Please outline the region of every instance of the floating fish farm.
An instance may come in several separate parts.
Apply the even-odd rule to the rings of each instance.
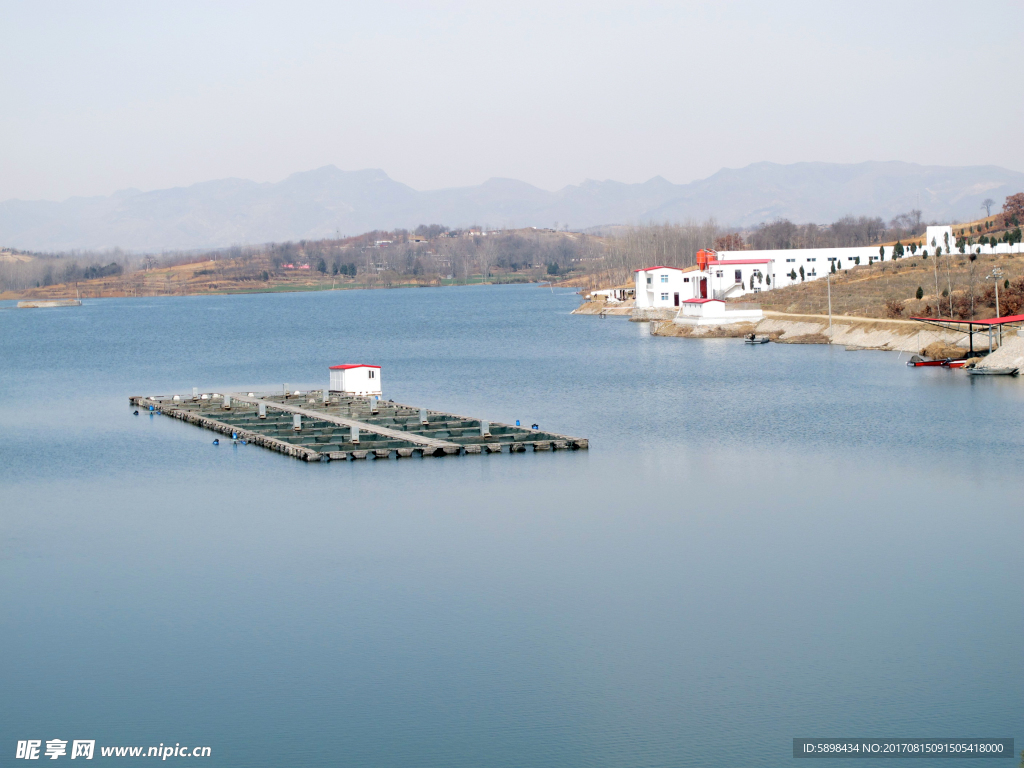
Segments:
[[[240,443],[252,444],[309,462],[420,457],[434,457],[489,453],[519,453],[527,451],[588,450],[588,440],[525,427],[498,423],[386,401],[374,395],[357,395],[324,390],[297,393],[200,393],[194,389],[192,395],[132,396],[129,403],[135,408],[158,413],[216,432]]]

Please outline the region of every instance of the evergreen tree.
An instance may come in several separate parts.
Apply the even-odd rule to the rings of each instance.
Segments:
[[[923,289],[920,285],[917,289],[916,293],[916,297],[918,300],[922,299],[924,294]]]

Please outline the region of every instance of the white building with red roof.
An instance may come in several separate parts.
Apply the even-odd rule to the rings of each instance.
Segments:
[[[679,309],[684,301],[694,298],[711,299],[728,299],[823,278],[831,272],[898,258],[892,246],[861,246],[863,247],[719,252],[704,250],[697,252],[697,265],[683,268],[658,266],[635,270],[636,308]]]
[[[682,268],[659,266],[635,270],[635,295],[637,308],[650,308],[679,309],[687,299],[718,299],[731,298],[771,288],[775,285],[774,262],[769,258],[736,258],[719,261],[713,251],[703,251],[698,254],[698,265]]]
[[[330,378],[329,392],[359,396],[382,396],[380,366],[360,364],[335,365],[329,368]]]

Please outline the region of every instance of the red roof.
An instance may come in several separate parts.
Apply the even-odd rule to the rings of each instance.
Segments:
[[[380,366],[357,364],[350,364],[344,365],[331,366],[329,370],[345,370],[357,368],[369,368],[380,369]]]
[[[708,302],[717,301],[724,304],[724,301],[720,299],[698,298],[691,298],[683,301],[683,303],[695,303],[702,304]]]
[[[961,320],[949,318],[940,318],[912,317],[909,319],[927,322],[936,322],[956,324],[964,324],[971,325],[975,324],[988,326],[1005,324],[1010,323],[1019,323],[1024,322],[1024,315],[1014,315],[1002,317],[978,320]]]
[[[716,260],[709,262],[709,264],[720,265],[741,264],[760,264],[771,263],[773,259],[730,259],[728,260]]]
[[[663,266],[654,266],[652,267],[637,269],[633,271],[635,272],[648,271],[652,271],[658,269],[672,269],[678,271],[683,271],[682,269],[673,267]]]

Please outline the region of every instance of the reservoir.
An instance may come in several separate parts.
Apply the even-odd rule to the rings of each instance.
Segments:
[[[0,748],[13,751],[17,739],[96,739],[98,765],[125,762],[99,756],[99,745],[210,745],[217,766],[791,766],[794,737],[1016,737],[1019,752],[1024,691],[1024,514],[1024,386],[1012,379],[908,368],[891,352],[846,352],[842,348],[650,337],[645,324],[569,314],[579,301],[567,288],[479,287],[83,301],[83,307],[16,311],[14,302],[0,303]],[[384,398],[589,438],[589,450],[396,460],[301,462],[251,445],[211,444],[212,433],[172,418],[132,414],[127,397],[140,393],[324,387],[329,364],[370,362],[386,372]],[[914,768],[954,763],[920,758]]]

